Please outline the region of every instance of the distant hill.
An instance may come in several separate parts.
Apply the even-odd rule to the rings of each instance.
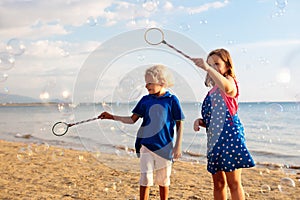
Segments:
[[[37,103],[41,101],[38,99],[33,98],[25,96],[18,95],[12,94],[6,94],[0,93],[0,103]]]
[[[0,93],[0,102],[1,104],[8,103],[14,104],[15,103],[42,103],[44,102],[39,99],[26,96],[19,95],[13,94],[6,94]],[[48,102],[64,102],[58,99],[54,99],[52,100],[48,100]]]

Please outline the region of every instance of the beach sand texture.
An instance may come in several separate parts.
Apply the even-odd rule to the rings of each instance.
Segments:
[[[139,174],[130,172],[130,169],[137,168],[139,160],[135,157],[127,160],[128,165],[116,167],[107,166],[107,160],[124,159],[115,155],[96,154],[90,152],[67,149],[44,145],[30,144],[30,149],[27,148],[28,144],[23,143],[9,142],[0,140],[0,199],[20,199],[24,200],[45,199],[85,199],[89,200],[98,199],[120,199],[124,200],[135,199],[139,199]],[[259,200],[266,199],[300,199],[300,173],[285,173],[281,168],[270,169],[258,166],[250,169],[244,169],[242,176],[246,199],[255,199]],[[201,164],[194,162],[176,161],[173,166],[169,199],[173,200],[178,199],[182,200],[189,199],[209,200],[213,199],[213,192],[211,176],[206,170],[205,164]],[[151,188],[150,199],[159,199],[158,185]],[[295,185],[289,185],[291,180]],[[94,157],[101,157],[100,161]],[[279,190],[278,185],[281,185],[281,191]],[[288,180],[286,184],[281,181]],[[101,162],[102,158],[106,162]]]

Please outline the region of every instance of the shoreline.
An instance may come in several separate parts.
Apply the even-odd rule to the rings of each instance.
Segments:
[[[128,159],[115,155],[75,150],[53,146],[45,146],[32,143],[16,142],[11,142],[0,140],[0,166],[1,174],[0,181],[0,199],[114,199],[138,199],[139,187],[138,183],[139,179],[138,164],[139,160],[135,157]],[[300,173],[292,174],[287,174],[282,169],[269,167],[259,166],[243,170],[242,176],[246,199],[299,199],[300,187]],[[176,161],[173,166],[169,199],[198,199],[207,200],[212,199],[212,183],[211,176],[206,170],[206,165],[201,163],[195,162]],[[151,187],[150,199],[159,199],[158,186]],[[289,183],[285,180],[291,181],[295,185],[283,185]],[[28,145],[30,145],[30,150],[28,151]]]
[[[49,102],[26,102],[28,103],[22,102],[17,102],[19,103],[13,102],[4,102],[0,103],[0,107],[25,107],[52,106],[56,106],[59,104],[67,104],[71,105],[73,104],[72,102],[58,101],[51,101]],[[239,102],[239,104],[279,104],[284,103],[282,104],[289,103],[293,103],[298,105],[300,103],[297,101],[241,101],[243,102]],[[82,103],[78,103],[78,105],[83,106],[100,105],[103,103],[99,102],[80,102]],[[198,103],[200,102],[184,101],[183,100],[182,104],[193,104]],[[136,104],[136,102],[134,101],[132,102],[124,102],[124,104]],[[117,102],[110,102],[107,104],[120,104],[120,102],[116,103]]]
[[[14,142],[19,143],[19,142],[29,144],[34,144],[39,145],[37,144],[47,143],[47,145],[51,145],[59,148],[63,148],[72,150],[83,151],[89,151],[79,143],[71,143],[63,141],[57,140],[47,140],[40,138],[35,137],[30,134],[26,133],[24,134],[16,133],[12,138],[8,140],[1,138],[0,137],[0,141],[2,140],[10,142]],[[260,168],[265,167],[275,169],[279,169],[284,170],[288,173],[295,173],[300,172],[300,165],[294,164],[288,164],[271,162],[267,162],[255,161],[256,167]],[[183,150],[182,153],[182,160],[186,161],[187,162],[198,162],[202,164],[206,164],[206,155],[195,152],[188,150]],[[135,157],[135,149],[122,145],[107,145],[107,148],[111,149],[115,149],[116,151],[120,151],[120,153],[126,156],[131,156]],[[110,154],[114,154],[112,152],[107,151],[107,153],[104,149],[104,153]],[[129,154],[134,154],[132,155]]]

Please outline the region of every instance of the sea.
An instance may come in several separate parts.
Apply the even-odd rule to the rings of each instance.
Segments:
[[[93,103],[87,103],[75,105],[71,103],[47,103],[42,104],[4,104],[0,106],[0,139],[8,141],[21,142],[28,144],[33,144],[64,147],[79,150],[112,154],[123,156],[135,156],[133,149],[137,130],[141,123],[139,119],[136,124],[130,125],[114,121],[95,119],[102,111],[108,111],[118,115],[128,116],[135,105],[134,103],[113,103],[109,104]],[[238,113],[245,129],[246,144],[254,159],[257,165],[275,166],[300,170],[300,106],[299,102],[240,102]],[[186,118],[184,124],[184,130],[182,147],[183,153],[181,160],[195,162],[206,163],[206,136],[204,128],[197,132],[193,130],[193,121],[200,116],[201,103],[191,102],[182,102],[182,107]],[[54,124],[61,121],[69,124],[78,122],[82,122],[68,128],[66,134],[62,136],[57,136],[53,134],[52,129]]]

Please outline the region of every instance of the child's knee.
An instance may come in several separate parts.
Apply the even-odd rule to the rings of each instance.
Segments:
[[[153,173],[141,173],[140,178],[140,185],[143,186],[153,186]]]

